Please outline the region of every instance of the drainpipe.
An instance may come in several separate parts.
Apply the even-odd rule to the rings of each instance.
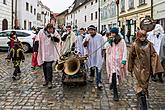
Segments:
[[[13,2],[14,4],[13,0],[12,1],[12,5],[11,3],[12,8],[11,12],[12,10],[11,17],[11,21],[12,19],[11,24],[13,30],[13,21],[14,17],[13,16],[14,12],[13,7]]]
[[[151,17],[153,20],[153,0],[151,0]]]
[[[101,18],[100,13],[100,0],[98,0],[98,31],[100,34],[100,16]]]
[[[17,0],[15,0],[15,29],[18,28],[18,24],[17,13]]]

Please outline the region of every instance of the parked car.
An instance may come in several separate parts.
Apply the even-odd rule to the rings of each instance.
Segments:
[[[30,50],[33,46],[33,39],[32,39],[35,35],[33,31],[23,30],[7,30],[3,31],[0,31],[0,49],[8,49],[8,47],[9,47],[7,43],[10,41],[9,38],[12,31],[15,31],[16,33],[16,37],[17,35],[18,40],[22,42],[24,51],[26,52],[30,51]]]

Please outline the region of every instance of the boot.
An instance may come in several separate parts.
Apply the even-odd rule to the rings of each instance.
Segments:
[[[48,84],[48,82],[46,80],[43,84],[43,86],[47,86]]]
[[[48,84],[48,89],[52,89],[52,83],[50,81]]]
[[[152,75],[151,77],[152,81],[156,82],[157,81],[156,76],[157,75]]]
[[[117,90],[117,86],[116,73],[113,73],[112,77],[113,91],[113,96],[114,94],[113,100],[115,101],[119,101],[118,91]]]
[[[143,91],[139,93],[138,94],[138,99],[140,106],[140,110],[147,110],[147,105],[145,93]]]
[[[111,82],[110,86],[110,90],[114,89],[113,88],[113,84]]]
[[[95,68],[93,67],[91,68],[90,69],[90,77],[94,77],[95,75]]]
[[[90,67],[90,80],[88,81],[93,82],[94,81],[95,71],[96,70],[92,67],[91,69]]]
[[[17,80],[16,76],[13,75],[12,78],[13,80]]]
[[[163,80],[162,73],[160,74],[158,74],[159,82],[161,83],[165,82]]]

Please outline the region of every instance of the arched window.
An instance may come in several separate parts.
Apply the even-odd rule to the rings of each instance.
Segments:
[[[8,28],[8,23],[7,19],[3,19],[2,24],[2,30],[7,30]]]
[[[6,4],[6,0],[3,0],[3,4]]]

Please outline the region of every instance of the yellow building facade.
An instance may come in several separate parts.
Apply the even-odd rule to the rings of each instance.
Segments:
[[[120,0],[119,9],[119,22],[120,26],[124,31],[126,36],[128,30],[132,31],[131,32],[131,36],[133,37],[140,26],[140,22],[146,17],[144,16],[151,16],[151,0]]]

